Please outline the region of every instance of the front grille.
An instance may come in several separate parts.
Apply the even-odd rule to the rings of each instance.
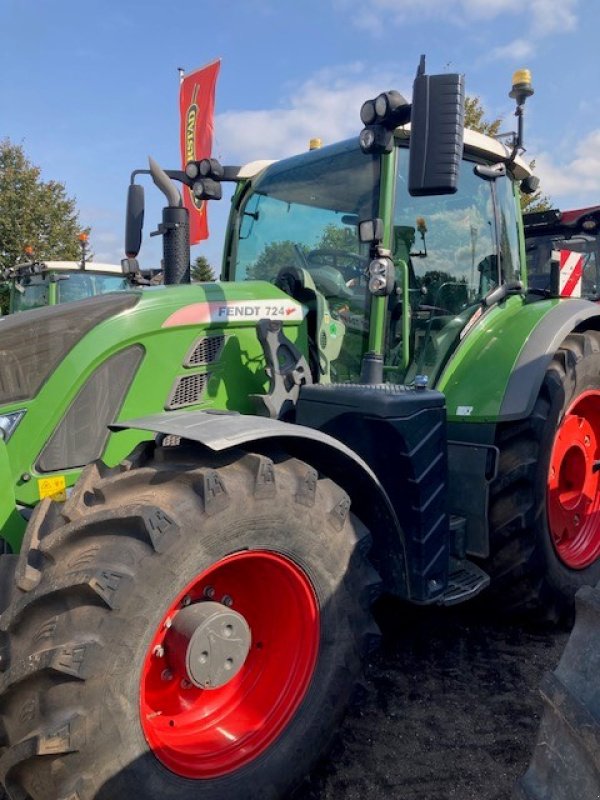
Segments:
[[[211,364],[218,360],[225,342],[225,335],[221,335],[205,336],[196,341],[188,353],[184,361],[184,367],[193,367]]]
[[[171,410],[189,406],[199,403],[204,392],[207,383],[210,376],[206,373],[181,376],[178,377],[174,385],[166,405],[166,409]]]

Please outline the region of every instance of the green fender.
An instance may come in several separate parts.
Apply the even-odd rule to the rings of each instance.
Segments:
[[[573,299],[555,299],[528,301],[521,296],[515,296],[487,310],[465,336],[442,373],[435,387],[446,395],[448,422],[467,423],[492,423],[525,418],[530,414],[540,389],[547,368],[560,344],[572,331],[600,327],[600,306],[587,300]]]

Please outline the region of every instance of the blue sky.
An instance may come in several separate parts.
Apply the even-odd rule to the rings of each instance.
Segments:
[[[427,53],[428,72],[457,71],[466,74],[467,93],[479,96],[490,115],[505,117],[505,131],[513,127],[513,102],[508,97],[513,70],[526,66],[532,70],[535,95],[527,103],[526,130],[527,158],[536,158],[542,187],[558,207],[576,207],[600,203],[600,2],[593,0],[369,0],[181,0],[176,4],[145,0],[0,0],[0,136],[22,144],[29,159],[42,168],[43,178],[63,181],[78,205],[82,225],[92,226],[91,245],[98,261],[118,261],[122,256],[125,195],[131,169],[146,166],[150,154],[166,167],[179,167],[178,66],[190,71],[218,57],[222,60],[216,103],[214,155],[230,165],[260,158],[278,158],[305,149],[311,137],[320,136],[325,144],[360,132],[359,110],[362,101],[392,87],[408,95],[420,53]],[[203,253],[218,267],[228,202],[223,201],[210,207],[210,239],[193,249],[193,256]],[[147,186],[146,234],[155,228],[160,215],[160,195]],[[146,238],[139,258],[144,267],[156,266],[160,258],[159,240]]]

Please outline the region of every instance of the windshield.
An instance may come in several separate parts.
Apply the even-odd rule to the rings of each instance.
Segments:
[[[528,277],[528,282],[531,288],[538,290],[551,290],[551,260],[553,251],[566,250],[584,254],[581,296],[597,300],[600,295],[600,241],[597,237],[584,234],[577,234],[567,238],[561,234],[550,235],[528,237],[526,241]]]
[[[408,149],[401,147],[398,153],[394,223],[394,260],[399,268],[401,260],[408,266],[408,310],[401,299],[392,298],[389,316],[387,364],[398,368],[394,378],[409,382],[418,374],[429,376],[429,385],[433,385],[460,339],[461,333],[487,293],[502,282],[518,279],[519,252],[516,203],[511,180],[506,175],[487,181],[476,173],[474,161],[461,161],[458,191],[454,194],[411,198],[407,189]],[[404,362],[406,325],[405,310],[410,314],[409,339],[410,364]]]
[[[57,275],[57,303],[70,302],[115,291],[122,291],[130,288],[127,279],[122,276],[101,274],[71,272]]]
[[[123,291],[131,288],[126,278],[120,275],[98,274],[87,272],[72,272],[54,273],[49,274],[26,276],[15,281],[14,286],[12,312],[18,312],[46,306],[50,304],[50,284],[54,283],[56,287],[56,301],[51,301],[59,303],[71,302],[116,291]]]
[[[17,312],[45,306],[48,305],[49,285],[49,280],[47,275],[36,275],[24,277],[14,282],[13,303],[12,311]]]
[[[363,270],[368,262],[368,245],[360,244],[358,236],[358,221],[377,217],[380,165],[378,157],[364,154],[359,150],[357,138],[290,158],[272,165],[256,180],[242,202],[236,219],[231,268],[233,280],[269,280],[294,293],[310,307],[308,324],[314,328],[309,334],[328,353],[327,364],[319,363],[318,370],[333,380],[355,380],[359,377],[361,356],[366,347],[368,332],[368,301]],[[310,300],[311,284],[325,297],[325,308]]]

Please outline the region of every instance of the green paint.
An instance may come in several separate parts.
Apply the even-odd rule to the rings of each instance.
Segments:
[[[14,488],[14,482],[6,443],[0,436],[0,528],[3,537],[10,545],[13,552],[18,552],[25,527],[25,521],[17,511],[16,506]]]
[[[0,529],[4,537],[17,546],[23,531],[16,528],[11,517],[16,503],[33,507],[39,500],[38,478],[64,475],[68,486],[72,486],[81,472],[80,468],[42,474],[36,468],[39,454],[72,402],[95,369],[120,350],[137,344],[144,348],[145,355],[130,386],[117,418],[121,420],[164,411],[166,402],[179,376],[207,373],[211,375],[201,401],[189,409],[216,408],[251,413],[255,411],[249,395],[264,392],[268,384],[263,353],[255,331],[257,319],[250,316],[227,316],[217,321],[163,327],[164,323],[181,308],[211,303],[218,309],[233,301],[253,310],[262,301],[275,308],[291,307],[289,297],[272,285],[262,282],[247,282],[239,284],[206,284],[160,287],[136,292],[141,296],[137,305],[102,322],[86,334],[59,363],[34,398],[5,404],[0,407],[0,414],[24,408],[26,413],[0,454],[0,475],[7,476],[2,482]],[[211,366],[187,368],[182,365],[194,343],[205,334],[224,333],[226,340],[218,362]],[[150,435],[135,431],[124,431],[111,434],[102,457],[110,466],[118,463],[142,440]],[[303,320],[292,321],[283,318],[285,333],[307,355],[306,325]],[[22,314],[25,334],[29,314]],[[32,477],[28,480],[21,479],[24,473]]]
[[[506,388],[518,357],[528,337],[549,311],[560,301],[556,300],[544,300],[527,304],[521,296],[514,296],[486,311],[464,338],[442,373],[435,387],[446,395],[448,420],[452,422],[494,422],[498,417]],[[459,408],[465,409],[465,414],[456,413]],[[467,415],[466,409],[472,409]]]
[[[382,246],[391,251],[393,230],[393,218],[396,176],[396,147],[392,151],[381,156],[381,173],[379,215],[384,221],[384,235]],[[379,297],[373,296],[371,300],[370,323],[368,346],[369,352],[383,355],[385,344],[385,329],[387,317],[388,297]]]

